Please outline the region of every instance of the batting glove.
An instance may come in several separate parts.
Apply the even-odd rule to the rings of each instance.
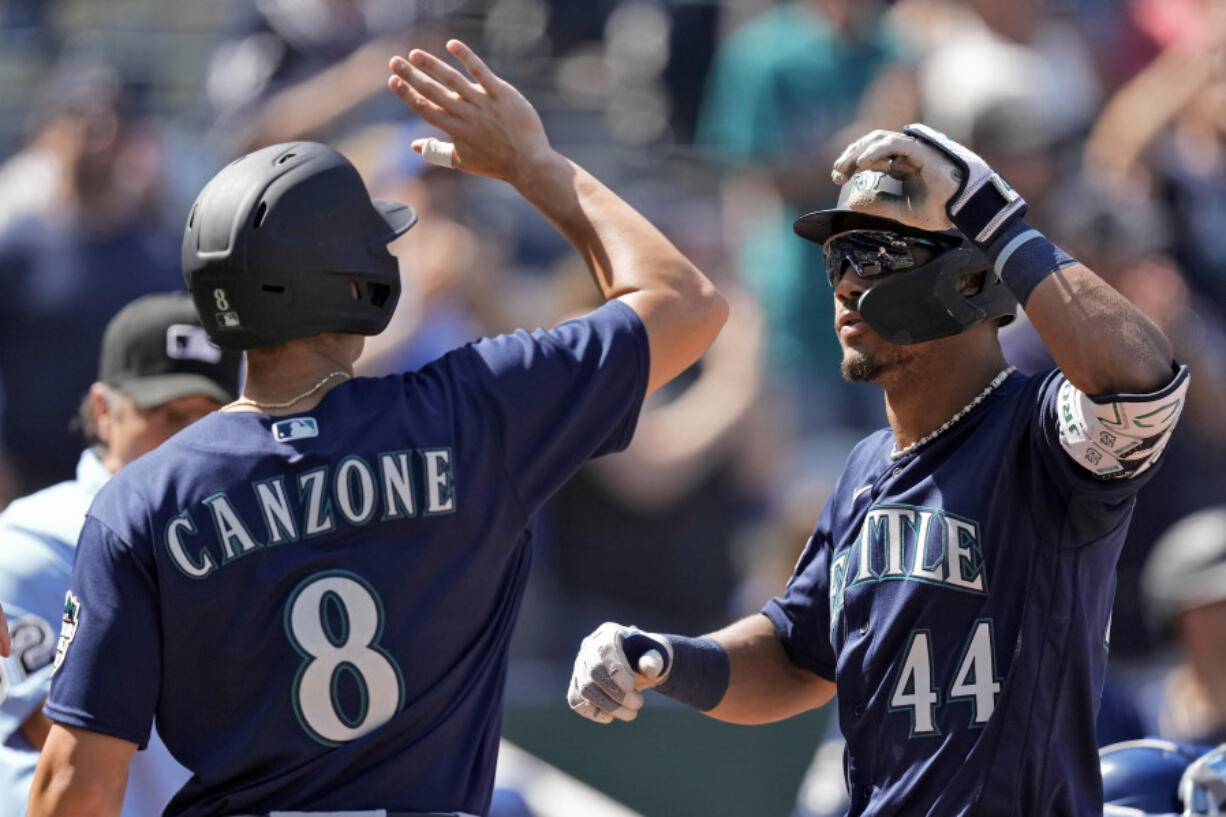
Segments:
[[[666,680],[672,664],[673,650],[667,637],[607,621],[583,640],[576,658],[567,696],[569,707],[583,717],[604,724],[617,720],[632,721],[644,703],[639,690],[650,688]]]
[[[860,170],[884,171],[904,181],[904,196],[878,196],[874,190],[853,191],[847,205],[852,209],[888,218],[923,230],[940,231],[956,228],[977,244],[986,245],[1013,219],[1025,213],[1026,203],[981,157],[941,133],[921,124],[910,124],[900,132],[876,130],[849,145],[835,162],[832,177],[840,185]]]

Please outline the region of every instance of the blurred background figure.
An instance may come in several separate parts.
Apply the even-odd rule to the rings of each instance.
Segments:
[[[70,476],[79,451],[65,433],[79,397],[93,379],[103,325],[124,304],[140,294],[173,288],[181,281],[176,243],[160,230],[159,195],[161,154],[150,123],[139,115],[135,94],[108,65],[65,59],[46,82],[41,106],[32,112],[29,135],[23,149],[0,167],[0,200],[11,206],[0,216],[0,283],[6,294],[0,305],[0,380],[5,400],[3,439],[9,479],[7,498]]]
[[[186,292],[142,296],[124,307],[108,322],[94,370],[96,381],[89,386],[79,408],[80,430],[87,446],[82,452],[79,439],[69,440],[79,454],[74,478],[13,501],[0,515],[0,599],[6,608],[15,652],[0,664],[0,677],[8,694],[0,699],[0,817],[25,816],[34,769],[52,722],[41,713],[55,667],[57,631],[70,581],[77,540],[89,503],[111,476],[191,423],[238,396],[241,355],[223,352],[209,342]],[[122,817],[156,817],[190,775],[171,756],[156,732],[133,764]]]
[[[1161,735],[1174,740],[1208,744],[1226,743],[1226,506],[1218,506],[1186,517],[1163,534],[1144,565],[1143,586],[1148,609],[1155,628],[1169,637],[1176,651],[1175,662],[1161,680],[1157,723]]]

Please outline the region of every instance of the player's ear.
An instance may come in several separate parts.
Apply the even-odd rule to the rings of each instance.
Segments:
[[[96,382],[91,385],[89,392],[89,404],[95,433],[99,441],[104,445],[109,445],[112,438],[114,416],[112,412],[112,403],[107,392],[107,388],[103,383]]]

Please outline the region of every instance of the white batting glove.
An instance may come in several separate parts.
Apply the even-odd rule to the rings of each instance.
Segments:
[[[567,696],[568,706],[578,714],[598,723],[607,724],[615,720],[632,721],[644,703],[640,691],[664,682],[671,668],[673,652],[671,645],[666,637],[611,622],[606,622],[583,640],[576,658]],[[634,660],[627,657],[626,640],[628,636],[632,639]]]
[[[871,191],[853,191],[847,205],[852,209],[888,218],[923,230],[939,231],[957,228],[978,244],[988,243],[1008,220],[1025,212],[1026,203],[981,157],[937,131],[921,124],[905,126],[903,132],[876,130],[849,145],[835,162],[831,178],[840,185],[861,169],[885,172],[903,181],[904,197],[882,197]]]

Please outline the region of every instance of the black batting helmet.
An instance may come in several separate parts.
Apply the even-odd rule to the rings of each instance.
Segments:
[[[896,344],[913,344],[957,334],[985,320],[995,320],[1002,325],[1014,320],[1017,300],[997,277],[987,256],[958,231],[930,232],[884,218],[852,210],[846,206],[853,190],[875,190],[881,196],[903,196],[903,183],[887,174],[863,170],[843,185],[836,208],[807,214],[794,221],[793,230],[799,236],[823,246],[832,285],[836,283],[845,263],[851,262],[861,277],[905,269],[906,273],[887,278],[861,295],[857,309],[863,319],[886,340]],[[961,294],[958,282],[964,275],[981,273],[983,282],[976,294]],[[916,263],[909,254],[912,245],[924,245],[928,258]],[[858,257],[873,269],[867,273],[855,262]]]
[[[327,331],[373,335],[386,328],[401,292],[398,264],[385,245],[416,223],[416,213],[405,204],[371,199],[357,171],[341,153],[319,143],[297,142],[271,146],[246,155],[229,164],[204,187],[191,210],[182,243],[182,262],[186,283],[207,334],[216,345],[230,349],[259,348]]]

